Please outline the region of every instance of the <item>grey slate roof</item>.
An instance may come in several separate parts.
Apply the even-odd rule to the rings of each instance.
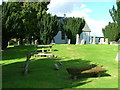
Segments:
[[[83,29],[81,30],[84,32],[91,32],[91,31],[88,25],[87,24],[86,22],[85,25]]]

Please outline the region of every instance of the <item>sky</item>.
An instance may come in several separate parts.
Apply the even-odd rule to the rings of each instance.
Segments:
[[[48,9],[49,8],[47,12],[52,14],[53,15],[61,16],[63,17],[65,13],[66,15],[66,17],[80,17],[84,18],[86,22],[91,30],[91,35],[94,36],[99,36],[99,37],[103,36],[102,29],[103,28],[107,25],[108,25],[109,22],[113,22],[111,17],[109,13],[109,9],[112,9],[113,5],[117,8],[116,4],[116,0],[51,0],[50,4],[48,5]],[[2,2],[2,0],[0,0],[0,5]],[[3,0],[6,1],[8,0]]]
[[[49,8],[47,12],[52,14],[53,15],[61,16],[63,17],[65,13],[66,15],[66,17],[80,17],[84,18],[86,22],[91,30],[91,35],[94,36],[102,37],[103,36],[102,29],[103,28],[107,25],[108,25],[109,22],[113,22],[111,17],[109,13],[109,9],[112,9],[113,5],[117,8],[115,0],[100,0],[102,1],[96,0],[97,1],[93,0],[88,0],[90,1],[86,0],[87,1],[81,0],[70,0],[72,1],[64,0],[51,0],[50,4],[48,5],[48,9]]]

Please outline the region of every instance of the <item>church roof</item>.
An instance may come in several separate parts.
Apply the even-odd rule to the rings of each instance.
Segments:
[[[81,30],[84,32],[91,32],[91,31],[88,25],[87,24],[86,22],[85,25],[83,29]]]

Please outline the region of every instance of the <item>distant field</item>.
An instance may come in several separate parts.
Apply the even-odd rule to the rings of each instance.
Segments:
[[[8,50],[3,51],[3,61],[0,61],[3,65],[3,76],[3,80],[2,85],[3,83],[3,88],[63,88],[61,89],[68,88],[118,88],[118,62],[116,61],[115,60],[117,54],[118,48],[118,46],[104,45],[73,45],[57,44],[53,46],[53,51],[50,53],[57,55],[57,58],[44,58],[36,57],[32,56],[29,66],[29,74],[27,75],[23,75],[22,72],[23,72],[26,58],[26,53],[35,50],[34,45],[22,46],[11,46],[6,49]],[[78,67],[87,66],[91,64],[94,64],[101,65],[108,70],[107,73],[108,74],[112,76],[96,77],[86,78],[82,78],[82,77],[76,80],[72,80],[66,70],[67,67]],[[52,64],[57,63],[55,62],[59,60],[63,63],[63,65],[58,67],[60,67],[60,69],[59,71],[55,71],[54,69],[54,65]]]

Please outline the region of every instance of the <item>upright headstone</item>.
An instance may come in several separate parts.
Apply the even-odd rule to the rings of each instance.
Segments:
[[[42,52],[44,52],[44,48],[42,48]]]
[[[96,44],[96,37],[94,35],[92,44]]]
[[[34,41],[32,39],[32,44],[34,44]]]
[[[69,38],[68,40],[68,44],[70,44],[71,40]]]
[[[76,45],[80,44],[80,38],[78,33],[76,36]]]
[[[92,40],[90,40],[90,44],[92,44]]]
[[[105,44],[108,44],[108,38],[105,39]]]
[[[100,38],[100,43],[98,44],[104,44],[104,38]]]
[[[37,41],[38,40],[35,40],[35,44],[38,44]]]
[[[82,39],[81,41],[81,45],[84,45],[85,43],[85,39]]]
[[[120,61],[120,51],[119,49],[117,56],[116,57],[116,61]]]
[[[18,45],[20,45],[20,42],[18,40]]]
[[[8,40],[8,45],[9,47],[10,43]]]
[[[54,40],[52,40],[51,43],[54,43]]]

